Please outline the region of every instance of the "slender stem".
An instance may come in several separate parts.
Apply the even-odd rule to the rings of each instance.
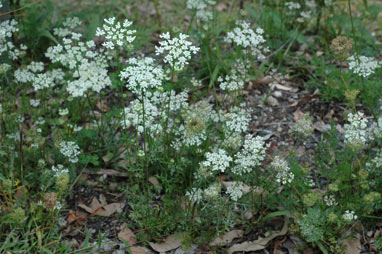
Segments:
[[[161,17],[160,13],[159,8],[158,0],[154,0],[154,6],[156,14],[157,20],[159,27],[162,27],[161,21]]]

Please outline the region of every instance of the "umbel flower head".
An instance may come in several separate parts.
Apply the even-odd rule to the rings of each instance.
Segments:
[[[373,59],[372,57],[360,56],[358,57],[352,56],[347,59],[348,60],[349,68],[353,73],[363,77],[366,78],[368,77],[375,72],[375,69],[379,68],[381,65],[381,63]]]
[[[257,28],[255,32],[250,28],[250,24],[244,21],[239,21],[237,22],[236,23],[237,27],[233,29],[233,31],[227,33],[227,35],[224,39],[224,41],[233,43],[244,48],[258,48],[261,44],[265,43],[265,40],[263,36],[264,30],[260,28]]]
[[[106,40],[102,45],[106,48],[110,49],[114,49],[116,45],[117,46],[121,47],[126,44],[129,44],[133,42],[135,38],[135,36],[131,36],[137,31],[135,30],[131,30],[127,29],[132,25],[132,22],[127,20],[127,18],[122,24],[118,21],[116,22],[114,17],[108,19],[104,19],[105,23],[107,23],[102,26],[102,28],[97,28],[96,32],[96,36],[104,36]]]
[[[346,59],[347,58],[349,53],[352,48],[353,44],[353,40],[348,38],[344,36],[337,36],[336,38],[332,40],[330,47],[330,48],[334,53],[338,59],[338,60],[342,61]]]
[[[367,121],[363,116],[365,115],[361,112],[358,112],[354,114],[353,113],[349,113],[347,117],[349,122],[349,124],[345,124],[344,126],[345,132],[345,144],[351,145],[352,147],[357,148],[362,147],[367,141]]]
[[[135,93],[146,92],[147,89],[153,89],[157,88],[161,86],[165,76],[163,69],[159,66],[155,64],[154,59],[149,57],[145,57],[143,58],[130,58],[128,61],[129,66],[122,71],[120,75],[122,79],[127,80],[126,87]]]
[[[160,34],[160,38],[164,39],[164,41],[159,42],[160,46],[156,46],[156,55],[165,54],[163,61],[168,64],[176,71],[182,70],[191,58],[191,54],[195,54],[199,51],[198,47],[193,46],[191,42],[186,40],[189,36],[185,34],[180,33],[179,36],[171,39],[169,32]]]

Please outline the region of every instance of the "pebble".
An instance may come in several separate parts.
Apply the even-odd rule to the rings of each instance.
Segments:
[[[283,96],[282,92],[280,91],[275,91],[274,94],[275,97],[280,98]]]
[[[278,106],[279,104],[278,100],[274,97],[273,96],[269,96],[267,99],[267,104],[269,104],[271,106]]]

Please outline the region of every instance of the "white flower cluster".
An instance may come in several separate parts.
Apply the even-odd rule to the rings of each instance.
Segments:
[[[333,206],[337,206],[338,204],[338,202],[336,200],[334,195],[332,194],[330,195],[325,195],[323,199],[325,204],[330,207]]]
[[[213,15],[211,11],[207,10],[208,7],[216,4],[216,1],[208,0],[187,0],[186,5],[187,8],[195,11],[195,17],[203,21],[208,21],[212,19],[213,17]]]
[[[54,174],[54,177],[58,177],[63,174],[68,174],[69,172],[70,171],[66,168],[64,168],[64,166],[60,164],[58,164],[57,167],[53,166],[51,167],[53,168],[51,168]]]
[[[204,190],[203,197],[208,200],[214,200],[218,198],[220,194],[221,190],[221,185],[218,183],[212,183],[208,188]]]
[[[373,132],[375,138],[380,139],[382,138],[382,116],[380,116],[377,121],[378,122],[374,123],[372,128]]]
[[[190,201],[197,203],[200,203],[198,202],[202,201],[203,197],[203,190],[196,188],[192,188],[191,190],[186,192],[186,197],[188,197]]]
[[[381,63],[375,60],[371,57],[362,56],[356,57],[351,55],[348,59],[349,69],[354,73],[365,78],[369,77],[369,76],[375,72],[375,69],[379,68],[381,65]]]
[[[0,8],[4,7],[3,6],[2,2],[0,0]]]
[[[167,119],[167,109],[170,114],[183,108],[188,106],[187,100],[188,96],[186,92],[182,92],[176,95],[174,91],[161,93],[161,92],[156,91],[154,92],[146,92],[143,103],[138,99],[132,101],[129,107],[125,108],[122,114],[122,119],[121,124],[123,128],[135,127],[140,134],[144,133],[143,118],[143,105],[145,112],[145,125],[148,132],[153,136],[162,133],[162,126],[163,122]],[[168,119],[169,121],[172,119]]]
[[[171,39],[169,32],[160,34],[160,38],[165,40],[159,42],[160,46],[156,46],[156,55],[166,54],[163,61],[168,64],[176,71],[182,70],[191,58],[191,54],[195,54],[199,51],[198,47],[193,46],[191,42],[186,40],[190,36],[180,33],[178,37]]]
[[[345,144],[349,144],[355,147],[359,147],[364,145],[367,141],[368,140],[367,125],[367,120],[363,117],[365,113],[359,112],[358,112],[354,114],[353,113],[349,113],[347,117],[350,124],[346,124],[344,125],[345,133],[345,141],[344,139]]]
[[[103,67],[98,65],[97,62],[83,62],[79,67],[74,76],[79,78],[78,79],[68,82],[67,91],[74,97],[80,97],[85,95],[86,91],[91,90],[98,93],[104,88],[111,85],[111,81],[108,75],[107,69]]]
[[[78,161],[78,156],[80,153],[80,149],[78,145],[74,142],[70,141],[64,141],[60,143],[60,151],[64,156],[68,158],[68,160],[72,163],[77,163]]]
[[[130,58],[128,61],[129,66],[122,71],[120,75],[122,79],[127,80],[126,87],[135,93],[145,93],[147,89],[154,89],[159,87],[162,85],[162,81],[166,78],[163,70],[161,66],[155,65],[154,59],[149,57],[145,57],[140,59],[134,58]]]
[[[227,35],[224,39],[225,42],[233,43],[244,48],[252,49],[254,51],[253,54],[255,55],[259,54],[259,50],[263,49],[262,43],[263,45],[265,41],[265,40],[263,36],[264,30],[260,28],[257,28],[255,32],[250,28],[250,24],[244,21],[239,21],[236,23],[237,27],[233,29],[233,31],[227,33]]]
[[[5,53],[6,54],[13,60],[17,60],[21,53],[27,49],[26,46],[22,45],[20,47],[21,51],[18,49],[16,47],[13,43],[11,39],[12,39],[12,35],[13,33],[18,31],[18,29],[16,26],[18,23],[14,20],[7,20],[0,23],[0,56]]]
[[[135,36],[131,36],[137,31],[135,30],[131,30],[127,29],[132,25],[132,22],[127,20],[127,18],[122,24],[118,21],[116,22],[114,17],[108,19],[104,19],[105,23],[102,28],[97,28],[96,32],[96,36],[104,36],[106,40],[102,45],[106,48],[114,50],[115,46],[123,47],[122,46],[128,43],[129,44],[133,42],[135,38]]]
[[[298,120],[294,123],[291,128],[291,132],[296,134],[304,138],[306,138],[310,136],[314,132],[314,128],[313,124],[312,119],[309,115],[304,115],[303,117]]]
[[[284,184],[290,183],[292,182],[294,178],[294,174],[291,171],[286,160],[283,159],[278,156],[276,156],[273,160],[270,166],[271,166],[271,168],[275,169],[277,173],[276,176],[276,182]]]
[[[346,210],[342,217],[346,222],[352,222],[353,220],[357,220],[358,216],[354,214],[356,213],[353,211]]]
[[[227,188],[226,192],[230,197],[233,201],[237,202],[243,195],[243,187],[244,187],[243,183],[239,182],[235,182],[234,184],[228,187]]]
[[[67,36],[71,34],[71,30],[81,25],[81,22],[79,18],[77,17],[68,17],[63,23],[64,28],[54,28],[53,31],[54,35],[55,35],[62,38]]]
[[[31,62],[29,65],[22,69],[16,70],[14,74],[16,81],[20,83],[32,83],[35,91],[47,88],[53,87],[57,83],[62,82],[64,75],[63,71],[60,69],[56,69],[49,71],[45,73],[41,73],[44,69],[44,64],[41,62]]]
[[[301,5],[297,2],[286,2],[285,5],[289,10],[293,10],[300,9],[301,7]]]
[[[38,99],[30,99],[30,105],[33,107],[38,107],[40,104],[40,100]]]
[[[243,146],[242,150],[238,152],[235,156],[235,160],[234,161],[236,165],[233,167],[232,172],[236,174],[241,175],[251,172],[253,168],[259,166],[264,159],[266,150],[264,138],[260,137],[261,136],[254,137],[251,135],[247,135]]]
[[[200,165],[211,168],[212,171],[225,172],[225,170],[229,168],[230,164],[233,160],[231,156],[228,155],[226,151],[222,149],[219,149],[215,152],[208,152],[205,154],[206,158],[206,160],[200,163],[202,164]]]
[[[4,63],[2,64],[0,64],[0,76],[4,75],[5,74],[11,69],[11,65]]]
[[[251,120],[251,112],[253,112],[249,109],[241,108],[236,106],[231,109],[229,113],[224,114],[226,128],[228,133],[240,133],[245,132],[248,128],[249,124]]]

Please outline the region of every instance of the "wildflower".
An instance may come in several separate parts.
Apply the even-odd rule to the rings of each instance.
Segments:
[[[17,32],[18,30],[19,29],[15,26],[18,24],[15,20],[7,20],[0,23],[0,56],[4,53],[8,55],[12,60],[16,60],[22,53],[13,43],[11,39],[13,33]],[[26,50],[26,48],[23,44],[19,49]]]
[[[131,35],[137,32],[135,31],[137,30],[131,30],[127,29],[132,25],[132,22],[131,22],[126,19],[123,23],[122,25],[120,22],[115,22],[115,17],[113,17],[108,19],[104,19],[105,23],[102,28],[97,28],[96,32],[96,36],[104,36],[106,40],[102,45],[106,48],[110,49],[114,49],[116,45],[120,47],[128,43],[132,43],[136,37]]]
[[[366,78],[368,77],[375,72],[375,69],[379,68],[381,65],[381,63],[377,61],[373,60],[373,58],[371,57],[361,56],[357,57],[353,56],[351,56],[346,60],[348,60],[349,68],[353,73],[363,77]]]
[[[284,184],[293,182],[294,176],[289,167],[287,162],[283,159],[278,156],[276,156],[272,162],[270,166],[271,166],[271,168],[275,169],[277,174],[276,175],[276,182]]]
[[[343,61],[347,58],[349,53],[352,48],[353,44],[353,40],[348,38],[344,36],[337,36],[336,38],[332,40],[330,47],[331,49],[335,54],[338,59],[338,60]]]
[[[212,183],[208,188],[204,190],[203,196],[208,200],[214,200],[218,198],[221,190],[221,185],[218,183]]]
[[[200,203],[198,202],[202,201],[203,197],[203,190],[202,190],[198,188],[192,188],[191,190],[186,192],[186,197],[188,197],[190,201],[197,203]]]
[[[320,201],[321,196],[315,192],[309,192],[303,195],[303,201],[304,205],[308,206],[306,207],[310,207],[313,206],[319,199]]]
[[[230,133],[241,133],[246,131],[251,120],[251,110],[238,107],[234,106],[230,111],[230,112],[224,115],[225,121],[225,126],[229,134]]]
[[[69,109],[65,108],[61,109],[59,109],[59,114],[60,116],[64,116],[68,114],[69,113]]]
[[[368,139],[367,136],[367,121],[364,117],[363,119],[364,114],[361,112],[354,113],[356,114],[350,113],[348,114],[348,118],[349,124],[345,124],[344,126],[345,130],[345,144],[348,144],[356,148],[361,147],[366,143]]]
[[[332,194],[328,195],[325,195],[323,198],[324,203],[328,206],[330,207],[333,206],[337,206],[338,204],[338,202],[336,200],[334,195]]]
[[[244,187],[242,183],[241,182],[237,182],[230,186],[228,187],[226,191],[226,192],[230,197],[233,201],[237,202],[243,195],[243,187]]]
[[[285,6],[290,10],[300,9],[301,7],[299,3],[295,2],[287,2],[286,1]]]
[[[64,141],[60,143],[60,151],[64,156],[68,158],[68,160],[72,163],[77,163],[78,161],[78,156],[80,153],[80,149],[78,145],[74,142],[68,141]]]
[[[89,90],[99,93],[104,88],[111,85],[111,81],[107,73],[107,69],[102,66],[99,66],[97,62],[93,62],[87,63],[85,62],[80,65],[74,75],[79,78],[78,79],[68,82],[67,90],[70,95],[74,97],[79,97],[83,96]]]
[[[371,192],[367,194],[363,196],[363,198],[365,202],[371,204],[375,204],[380,198],[381,200],[381,194],[378,192]]]
[[[346,210],[342,217],[346,222],[352,222],[352,221],[357,219],[358,218],[356,214],[355,216],[355,212],[353,211]]]
[[[64,28],[54,28],[53,30],[53,34],[63,38],[64,37],[69,36],[67,35],[71,34],[70,29],[73,29],[81,25],[81,22],[79,18],[77,17],[67,17],[63,23]]]
[[[263,29],[259,28],[257,28],[255,32],[250,28],[250,24],[246,22],[242,21],[239,21],[236,23],[237,27],[233,29],[233,31],[227,33],[227,35],[224,39],[225,42],[233,43],[246,49],[259,50],[263,48],[262,46],[265,42],[265,40],[262,34],[264,33]]]
[[[303,117],[296,121],[294,125],[291,128],[292,133],[296,134],[302,137],[302,138],[306,138],[310,136],[314,131],[313,123],[312,122],[312,118],[308,115],[304,115]]]
[[[239,66],[243,69],[234,68],[228,76],[227,74],[224,78],[220,77],[216,80],[221,84],[219,85],[222,90],[228,91],[230,92],[239,90],[244,88],[244,84],[249,81],[249,80],[246,74],[247,70],[245,66]]]
[[[130,58],[128,61],[129,66],[122,71],[120,75],[122,79],[127,80],[126,87],[135,93],[146,92],[147,89],[154,89],[160,87],[165,77],[163,70],[161,67],[154,64],[154,59],[149,57],[148,57],[138,59],[136,58]]]
[[[168,64],[176,71],[182,70],[191,58],[191,54],[195,54],[199,51],[199,47],[192,46],[192,42],[185,40],[190,36],[180,33],[178,37],[171,39],[169,32],[160,34],[160,38],[164,39],[164,41],[159,42],[160,46],[156,46],[156,55],[166,54],[163,61]]]
[[[37,74],[33,79],[32,77],[32,84],[34,88],[35,91],[42,90],[40,89],[48,88],[54,85],[54,81],[52,77],[45,73],[39,73],[41,74]]]
[[[202,85],[202,81],[200,80],[198,80],[194,77],[192,77],[191,82],[192,86],[196,88],[201,87]]]
[[[245,139],[244,144],[242,150],[238,152],[235,156],[234,162],[236,165],[232,170],[234,174],[242,175],[245,173],[250,173],[254,167],[258,167],[265,158],[265,143],[264,138],[260,137],[261,136],[254,137],[251,135],[247,135]]]
[[[57,167],[53,166],[51,167],[53,168],[51,168],[54,173],[54,177],[58,177],[63,174],[68,174],[69,172],[70,171],[66,168],[64,168],[64,166],[60,164],[58,164]]]
[[[33,107],[38,107],[40,104],[40,100],[38,99],[31,99],[30,101],[30,105]]]
[[[208,21],[212,19],[212,12],[207,10],[208,6],[216,4],[216,1],[208,0],[187,0],[186,5],[187,9],[190,9],[195,11],[195,17],[203,21]]]
[[[222,149],[218,149],[218,151],[212,153],[208,152],[206,154],[206,160],[202,162],[201,161],[201,165],[208,167],[211,167],[211,170],[214,171],[224,172],[230,165],[232,161],[232,157],[228,155],[226,151]]]
[[[54,208],[56,206],[57,200],[57,193],[53,192],[51,193],[46,193],[43,198],[45,208],[50,209]]]
[[[0,76],[6,74],[6,72],[7,72],[11,69],[11,65],[4,63],[2,64],[0,64]]]

